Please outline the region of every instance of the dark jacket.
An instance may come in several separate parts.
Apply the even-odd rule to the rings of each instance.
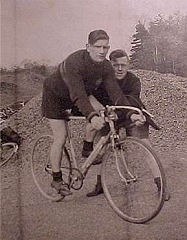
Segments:
[[[95,96],[102,104],[127,105],[133,105],[131,97],[125,95],[132,95],[139,99],[139,94],[141,90],[140,82],[138,78],[134,75],[129,72],[125,78],[122,85],[118,84],[115,78],[114,71],[110,62],[106,58],[103,62],[99,63],[94,62],[89,55],[86,49],[84,49],[75,52],[66,58],[59,66],[57,72],[53,75],[55,76],[50,78],[50,81],[47,81],[48,88],[61,100],[69,103],[70,99],[73,105],[77,106],[80,112],[90,120],[96,114],[92,106],[89,101],[88,96],[91,95]],[[134,111],[125,110],[125,115],[129,120],[129,117]]]
[[[127,98],[131,106],[133,106],[141,109],[142,108],[146,109],[140,98],[141,88],[141,84],[140,80],[137,76],[130,72],[127,72],[127,73],[123,80],[122,78],[121,80],[115,79],[115,81],[116,81],[123,92],[123,93]],[[104,105],[111,105],[112,103],[106,91],[105,90],[104,85],[101,85],[97,92],[97,100],[103,102]],[[145,113],[144,114],[145,116],[147,121],[151,126],[157,130],[159,130],[160,129],[152,119]],[[127,119],[123,118],[126,120],[129,120]]]
[[[128,98],[124,96],[122,91],[117,83],[114,78],[114,72],[110,62],[106,59],[101,63],[96,63],[90,58],[89,53],[85,50],[79,50],[69,56],[59,67],[62,78],[60,82],[65,82],[69,91],[70,97],[72,101],[79,109],[83,114],[85,116],[89,119],[95,114],[93,108],[88,100],[88,96],[91,95],[95,96],[98,88],[102,83],[104,87],[113,104],[118,103],[116,104],[123,105],[130,105]],[[58,93],[59,89],[58,85],[56,90]],[[125,111],[130,115],[131,111]],[[63,83],[62,86],[65,84]],[[52,85],[55,86],[55,84]]]

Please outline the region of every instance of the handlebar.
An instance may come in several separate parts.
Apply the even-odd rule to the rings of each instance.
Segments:
[[[104,109],[100,110],[101,117],[102,115],[104,118],[105,112],[109,113],[113,111],[114,112],[116,112],[114,111],[118,109],[131,110],[135,111],[139,114],[142,115],[143,113],[144,112],[152,118],[154,117],[153,115],[146,110],[145,109],[141,109],[131,106],[111,106],[107,105]],[[70,114],[69,119],[72,120],[76,120],[81,119],[79,120],[83,119],[82,120],[86,118],[83,116],[71,116]]]
[[[146,110],[145,109],[141,109],[131,106],[111,106],[107,105],[105,109],[109,112],[112,111],[114,111],[118,109],[131,110],[135,111],[139,114],[142,115],[144,111],[147,115],[148,115],[153,118],[154,116]],[[104,111],[106,110],[101,110]]]

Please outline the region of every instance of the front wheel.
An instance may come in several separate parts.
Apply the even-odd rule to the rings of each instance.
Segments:
[[[108,151],[104,159],[102,169],[102,183],[105,195],[112,209],[123,219],[129,222],[136,223],[144,223],[154,218],[160,211],[164,203],[165,185],[165,177],[163,169],[159,159],[153,150],[141,140],[131,137],[127,137],[126,139],[118,143],[115,150]]]

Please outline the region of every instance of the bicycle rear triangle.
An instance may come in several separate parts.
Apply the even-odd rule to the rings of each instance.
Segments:
[[[50,200],[55,201],[60,201],[63,197],[59,194],[57,193],[55,189],[51,187],[52,177],[52,173],[50,159],[50,150],[53,140],[52,136],[48,135],[44,135],[44,136],[39,137],[36,141],[33,148],[32,155],[31,168],[34,181],[40,192],[43,196]],[[70,163],[68,158],[67,158],[65,154],[64,154],[62,163],[64,168],[64,170],[69,171],[70,167]],[[64,179],[64,181],[68,181],[68,179]]]
[[[36,140],[33,147],[32,154],[31,169],[33,178],[36,185],[42,195],[46,198],[53,201],[58,201],[62,200],[65,196],[63,196],[57,193],[55,189],[51,187],[52,177],[52,170],[50,160],[50,153],[51,145],[53,141],[53,137],[50,135],[43,135]],[[72,165],[69,154],[66,148],[64,148],[61,164],[61,170],[63,174],[63,182],[71,188],[75,190],[79,190],[82,186],[83,182],[83,177],[80,171],[72,166]]]

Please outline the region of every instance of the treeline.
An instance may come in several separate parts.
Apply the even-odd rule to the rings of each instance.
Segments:
[[[58,66],[49,66],[49,65],[30,60],[24,60],[24,65],[22,62],[21,66],[16,65],[8,68],[4,67],[1,67],[0,69],[0,73],[14,73],[14,74],[23,72],[26,73],[30,74],[31,77],[39,75],[47,76],[54,72],[57,67]]]
[[[136,69],[142,69],[156,71],[163,73],[171,73],[182,76],[187,76],[187,16],[182,16],[179,14],[175,14],[166,18],[161,15],[156,16],[154,20],[149,23],[149,27],[147,28],[139,21],[135,28],[136,28],[136,32],[133,36],[131,52],[130,59],[131,59],[132,67]]]

